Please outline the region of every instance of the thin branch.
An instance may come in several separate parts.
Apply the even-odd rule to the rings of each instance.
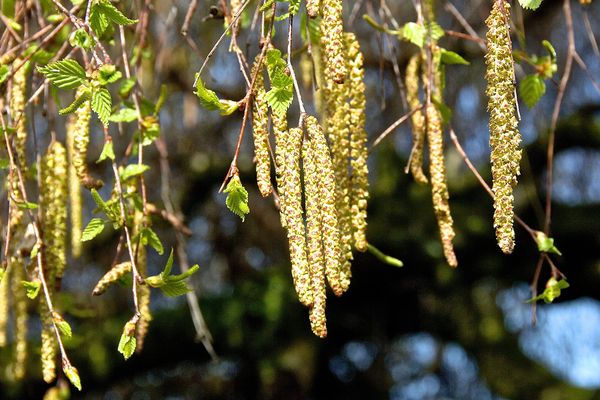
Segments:
[[[402,116],[397,120],[393,123],[380,134],[377,137],[369,148],[369,153],[383,140],[399,126],[403,123],[409,118],[416,112],[421,109],[420,107],[412,110],[406,114]]]

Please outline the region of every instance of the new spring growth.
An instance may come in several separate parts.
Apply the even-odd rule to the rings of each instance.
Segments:
[[[498,244],[504,253],[508,254],[513,251],[515,234],[513,224],[514,215],[513,204],[513,189],[516,185],[520,169],[521,152],[520,148],[521,136],[518,127],[515,95],[514,68],[508,18],[510,14],[510,4],[504,0],[496,0],[486,22],[488,29],[486,36],[488,49],[485,59],[487,66],[486,72],[489,120],[491,155],[494,201],[494,224]]]
[[[200,268],[197,264],[191,267],[187,271],[177,275],[171,275],[171,271],[173,264],[173,251],[172,249],[166,265],[164,269],[160,274],[152,276],[146,278],[145,281],[149,286],[160,289],[168,296],[177,296],[191,291],[191,289],[184,280],[196,272]]]

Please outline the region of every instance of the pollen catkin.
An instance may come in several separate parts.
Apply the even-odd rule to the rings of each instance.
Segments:
[[[41,173],[42,185],[41,189],[43,230],[46,267],[45,275],[49,281],[59,286],[66,265],[67,205],[67,165],[66,151],[61,143],[54,141],[42,161]]]
[[[510,14],[510,4],[503,0],[494,1],[493,9],[486,21],[489,30],[486,35],[488,51],[485,57],[487,68],[486,72],[489,120],[491,155],[494,201],[494,224],[498,244],[504,253],[508,254],[513,251],[515,234],[513,224],[514,215],[513,202],[513,189],[517,183],[517,177],[520,173],[521,149],[520,151],[521,136],[519,132],[516,112],[514,72],[509,25],[507,19]]]
[[[321,46],[325,54],[326,66],[326,74],[338,84],[343,83],[346,76],[346,71],[345,58],[343,50],[343,31],[342,8],[342,0],[321,0],[322,20],[320,24],[321,36]]]
[[[27,324],[28,320],[27,305],[27,301],[26,293],[22,284],[22,281],[26,280],[25,271],[25,266],[21,257],[13,257],[11,261],[13,271],[11,284],[13,304],[12,309],[14,317],[14,340],[15,344],[14,357],[14,361],[12,375],[15,380],[20,380],[24,378],[27,355]]]
[[[7,342],[7,326],[9,314],[9,303],[10,283],[11,268],[3,268],[3,275],[0,281],[0,347],[6,346]]]
[[[277,190],[279,198],[280,221],[283,228],[287,228],[286,190],[286,156],[286,145],[288,141],[289,135],[287,127],[287,122],[284,116],[280,116],[275,113],[271,113],[272,119],[272,124],[275,140],[275,163]]]
[[[112,267],[98,282],[94,288],[92,294],[95,296],[103,295],[110,286],[122,278],[127,274],[131,272],[131,264],[130,260],[125,262],[119,263]]]
[[[426,113],[427,135],[428,139],[430,163],[429,164],[433,205],[439,228],[441,240],[445,257],[449,265],[453,267],[457,267],[457,260],[454,251],[452,241],[455,235],[453,227],[453,220],[450,212],[449,201],[449,197],[446,180],[446,174],[444,162],[443,145],[443,135],[440,114],[436,107],[431,103],[427,106]]]
[[[290,252],[292,275],[295,288],[299,298],[300,302],[306,306],[311,306],[313,302],[313,297],[310,282],[310,275],[307,257],[305,230],[302,206],[302,189],[300,173],[300,155],[303,133],[301,129],[297,128],[290,128],[285,150],[285,203],[287,222],[287,230]]]
[[[350,102],[350,139],[351,157],[350,164],[352,168],[351,207],[354,242],[354,247],[359,251],[363,252],[367,250],[366,230],[367,200],[369,196],[368,187],[368,174],[367,159],[368,155],[367,142],[367,134],[365,130],[365,110],[366,106],[363,61],[363,57],[358,42],[353,34],[347,34],[346,39],[349,60]]]
[[[102,187],[102,182],[93,178],[88,171],[87,162],[87,152],[90,136],[91,101],[88,99],[82,103],[76,111],[69,116],[67,131],[71,131],[73,135],[73,154],[71,158],[71,162],[82,185],[88,189]],[[77,91],[76,96],[81,96],[86,89],[82,87]]]
[[[27,118],[25,110],[28,62],[21,66],[23,61],[20,57],[13,62],[13,67],[22,66],[14,73],[12,81],[12,91],[9,103],[9,107],[15,130],[15,134],[13,142],[19,166],[24,176],[26,174],[27,166],[26,152],[27,130]]]
[[[309,318],[312,330],[318,337],[325,337],[327,333],[325,312],[326,298],[326,284],[325,279],[322,228],[321,201],[321,196],[319,184],[319,175],[313,147],[309,140],[304,140],[302,148],[302,156],[303,162],[305,198],[306,220],[306,233],[308,252],[308,260],[310,275],[310,284],[313,296],[313,304],[310,308],[309,313]]]
[[[306,8],[308,17],[312,18],[316,18],[319,14],[320,0],[307,0],[306,3]]]
[[[150,300],[151,292],[150,287],[146,284],[140,284],[136,286],[141,317],[137,323],[136,338],[136,352],[141,352],[143,348],[144,343],[149,327],[152,316],[150,308]],[[139,274],[143,277],[147,277],[147,254],[145,246],[141,245],[136,247],[136,267]],[[141,211],[137,210],[136,209],[134,218],[135,224],[134,235],[138,233],[140,227],[145,226],[145,217]]]
[[[253,92],[254,98],[252,110],[253,122],[253,130],[256,165],[257,180],[259,191],[263,197],[269,196],[272,192],[270,162],[268,127],[268,104],[266,100],[266,92],[264,86],[264,81],[262,65],[259,70],[258,62],[258,56],[252,71],[252,76],[256,75]]]
[[[82,244],[81,240],[83,223],[82,218],[82,195],[80,185],[80,181],[74,165],[75,151],[74,143],[77,124],[69,119],[66,128],[66,136],[68,163],[68,178],[70,222],[71,227],[70,234],[71,253],[74,258],[80,257],[82,249]]]
[[[340,259],[341,255],[340,242],[340,235],[338,223],[337,211],[335,207],[336,188],[335,176],[330,152],[323,131],[316,118],[310,115],[305,118],[305,124],[308,136],[310,139],[317,164],[320,168],[318,185],[321,198],[321,212],[325,265],[325,271],[328,282],[334,293],[338,296],[344,292],[340,277]]]
[[[410,160],[410,170],[416,182],[422,184],[426,184],[428,180],[423,171],[423,156],[425,137],[425,119],[422,110],[422,104],[419,98],[419,74],[421,54],[417,53],[411,57],[407,66],[405,76],[405,84],[407,96],[407,101],[411,110],[417,110],[411,115],[412,133],[413,143]]]
[[[56,377],[56,359],[58,348],[58,346],[53,326],[52,318],[49,312],[43,296],[40,296],[40,314],[42,322],[41,343],[41,354],[42,372],[43,378],[46,383],[51,383]]]

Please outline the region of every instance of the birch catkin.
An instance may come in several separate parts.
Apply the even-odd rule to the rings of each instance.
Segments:
[[[407,101],[411,110],[417,110],[411,115],[412,133],[413,142],[410,160],[410,170],[416,182],[422,184],[426,184],[428,180],[423,171],[423,156],[425,137],[425,119],[422,110],[422,104],[419,98],[419,74],[421,54],[417,53],[411,57],[407,66],[405,76],[405,84],[407,96]]]
[[[275,140],[275,163],[277,190],[279,198],[280,219],[282,227],[287,228],[286,192],[286,156],[286,145],[289,135],[287,127],[287,122],[284,116],[279,116],[275,113],[272,113],[272,123]]]
[[[252,110],[253,122],[253,130],[256,165],[257,180],[259,191],[263,197],[269,196],[272,191],[270,172],[270,159],[268,129],[268,104],[266,100],[266,92],[264,86],[264,81],[262,65],[258,65],[259,58],[258,56],[252,71],[252,76],[256,76],[253,92],[254,98]]]
[[[449,197],[446,180],[443,149],[443,137],[440,114],[436,107],[431,103],[427,106],[426,113],[426,122],[430,161],[430,175],[432,190],[432,197],[434,209],[439,228],[444,254],[449,265],[453,267],[457,267],[457,260],[454,251],[452,241],[455,235],[453,227],[453,220],[450,212],[449,201]]]
[[[12,119],[15,130],[15,134],[13,142],[19,166],[23,175],[25,175],[27,168],[26,148],[27,134],[27,116],[25,110],[27,96],[26,94],[28,62],[22,65],[24,59],[18,58],[12,63],[14,67],[21,66],[14,74],[12,80],[12,91],[9,106]]]
[[[520,147],[521,140],[516,113],[514,73],[514,67],[508,19],[510,12],[510,4],[503,0],[496,0],[486,22],[488,29],[486,36],[488,49],[485,59],[487,66],[486,74],[488,103],[491,155],[494,201],[494,224],[498,244],[504,253],[512,253],[514,246],[514,230],[513,189],[516,185],[520,169],[521,152]]]
[[[13,257],[11,262],[13,271],[11,284],[13,304],[12,308],[14,317],[14,340],[15,344],[13,369],[12,373],[15,380],[20,380],[24,378],[26,370],[25,370],[27,355],[27,325],[28,321],[27,304],[27,297],[22,282],[26,280],[25,267],[22,257]]]
[[[12,272],[12,268],[7,268],[3,264],[3,273],[2,278],[0,281],[0,347],[6,346],[7,342],[7,327],[9,315],[9,306],[10,280],[11,282],[10,276]]]
[[[74,117],[69,117],[66,128],[66,136],[68,163],[68,179],[69,201],[70,205],[69,209],[70,223],[71,227],[70,234],[71,253],[75,259],[81,255],[82,247],[81,240],[83,224],[82,217],[82,197],[79,178],[74,164],[75,152],[75,146],[74,144],[77,125],[76,121]]]
[[[342,0],[321,0],[322,20],[320,24],[321,36],[321,47],[324,52],[326,63],[326,74],[337,83],[343,83],[346,76],[346,72],[345,59],[343,51],[343,31],[342,8]]]
[[[125,262],[119,263],[112,267],[98,282],[94,288],[92,294],[96,296],[103,294],[113,284],[122,278],[127,274],[131,272],[131,264],[130,260]]]

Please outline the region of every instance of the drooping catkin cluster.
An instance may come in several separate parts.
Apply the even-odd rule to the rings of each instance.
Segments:
[[[347,74],[345,57],[343,47],[343,30],[342,7],[342,0],[321,0],[321,10],[322,20],[320,25],[321,35],[321,46],[326,62],[326,74],[335,82],[339,84],[344,82]]]
[[[82,247],[81,241],[83,225],[82,216],[82,196],[79,177],[75,165],[75,159],[79,157],[75,155],[75,137],[78,127],[77,121],[75,117],[69,117],[66,127],[66,138],[68,162],[68,180],[70,225],[71,225],[70,235],[71,253],[76,259],[81,255]]]
[[[452,241],[455,235],[453,227],[453,220],[450,212],[449,201],[449,197],[446,180],[443,149],[443,135],[441,118],[439,110],[431,103],[427,106],[426,113],[427,136],[429,145],[430,161],[429,167],[432,191],[432,197],[434,209],[440,232],[441,240],[445,257],[448,263],[452,267],[456,267],[458,264],[453,248]]]
[[[422,58],[420,52],[411,57],[406,68],[405,79],[405,83],[407,99],[408,104],[411,110],[416,110],[411,116],[413,145],[409,162],[411,172],[416,182],[423,184],[427,184],[428,180],[423,171],[423,157],[425,137],[425,118],[421,109],[422,104],[419,98],[419,72]]]
[[[2,265],[2,278],[0,281],[0,347],[6,346],[7,342],[7,328],[9,317],[9,311],[10,303],[9,299],[10,287],[10,277],[11,269],[6,267],[6,265]]]
[[[22,173],[25,174],[27,167],[26,149],[27,135],[27,117],[25,108],[27,97],[26,92],[28,71],[28,63],[21,65],[24,61],[18,57],[13,63],[14,68],[20,66],[13,75],[11,96],[9,106],[15,132],[13,142],[17,160]]]
[[[12,290],[12,310],[14,317],[14,331],[13,338],[15,344],[13,365],[12,372],[12,378],[16,380],[20,380],[24,378],[27,355],[27,326],[28,322],[27,303],[27,296],[22,284],[26,279],[25,267],[22,256],[12,257],[11,263],[11,267],[13,271],[10,285]]]
[[[504,253],[512,253],[514,246],[514,230],[513,189],[516,185],[520,169],[521,152],[520,148],[521,138],[517,122],[514,75],[514,67],[508,18],[510,14],[510,4],[503,0],[494,1],[493,9],[486,21],[488,29],[486,36],[488,50],[485,58],[487,66],[486,72],[489,120],[491,155],[494,201],[494,224],[498,244]]]
[[[306,3],[306,8],[308,17],[312,18],[316,18],[319,14],[320,5],[321,1],[319,0],[307,0]]]
[[[99,280],[94,288],[92,293],[94,296],[98,296],[106,292],[106,291],[110,286],[118,281],[131,272],[132,266],[130,261],[126,261],[115,265]]]
[[[268,129],[268,104],[266,100],[266,92],[264,86],[263,65],[259,63],[258,55],[252,70],[252,76],[256,76],[253,91],[254,100],[252,108],[254,144],[256,164],[257,181],[259,190],[263,197],[269,196],[272,191],[270,172],[270,159]]]
[[[140,284],[136,286],[139,308],[141,316],[136,327],[136,352],[141,352],[143,348],[144,343],[149,327],[152,316],[150,309],[150,287],[146,284]],[[147,256],[146,247],[138,241],[134,253],[136,258],[135,263],[138,273],[143,277],[147,276]],[[134,216],[134,235],[139,234],[141,228],[146,226],[146,217],[141,210],[136,210]]]

